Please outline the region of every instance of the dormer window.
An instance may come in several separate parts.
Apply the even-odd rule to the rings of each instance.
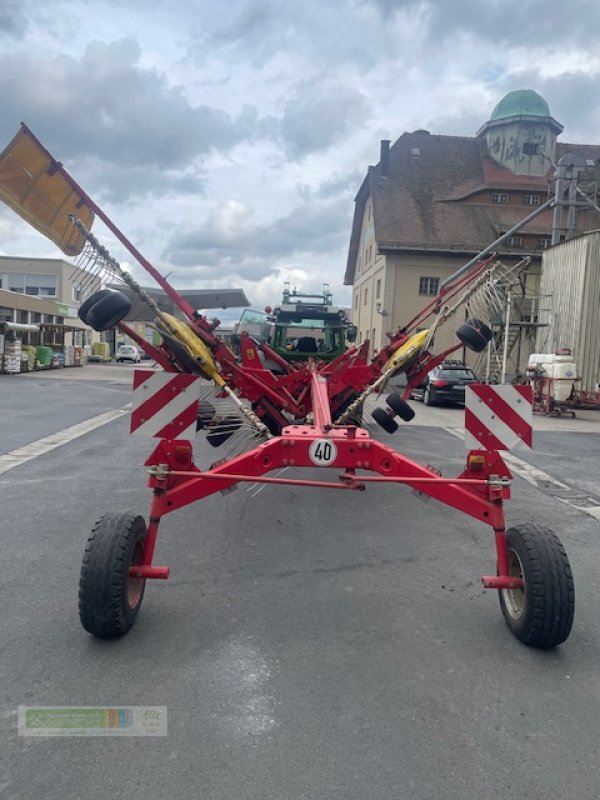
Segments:
[[[537,206],[541,204],[541,196],[538,194],[523,194],[523,204],[530,206]]]
[[[507,193],[497,192],[492,194],[492,203],[497,204],[508,204],[509,200],[509,196]]]

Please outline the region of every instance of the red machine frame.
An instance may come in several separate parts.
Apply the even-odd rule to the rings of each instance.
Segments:
[[[154,491],[142,558],[128,570],[132,579],[167,579],[170,569],[154,565],[153,559],[160,520],[168,513],[243,481],[348,490],[364,490],[368,483],[401,483],[432,497],[494,528],[498,574],[482,578],[486,588],[507,589],[523,588],[523,580],[509,575],[503,501],[509,498],[511,474],[497,451],[470,451],[464,471],[456,478],[445,478],[374,439],[363,428],[353,425],[337,425],[333,422],[358,394],[380,377],[389,359],[425,320],[456,295],[485,269],[493,257],[483,261],[450,285],[407,325],[389,336],[389,343],[370,360],[367,343],[351,348],[329,364],[310,360],[305,364],[289,364],[264,343],[257,345],[248,336],[242,339],[242,364],[238,364],[232,352],[214,333],[217,324],[199,315],[143,256],[25,125],[21,126],[51,161],[51,171],[60,172],[84,202],[137,260],[187,318],[192,329],[210,349],[225,381],[236,393],[250,401],[259,417],[266,416],[279,425],[279,434],[245,453],[202,472],[194,464],[191,442],[179,440],[161,440],[145,464],[150,467],[149,487]],[[267,473],[282,467],[316,467],[308,452],[315,441],[334,445],[338,456],[326,467],[341,470],[338,483],[306,479],[267,477]],[[403,394],[404,399],[434,366],[461,347],[460,343],[435,356],[426,351],[407,368],[408,384]],[[155,347],[144,340],[122,321],[119,327],[167,372],[183,371],[166,346]],[[279,376],[261,366],[258,349],[280,367]],[[313,424],[290,424],[283,411],[301,420],[312,414]],[[378,475],[357,474],[357,470],[374,472]]]

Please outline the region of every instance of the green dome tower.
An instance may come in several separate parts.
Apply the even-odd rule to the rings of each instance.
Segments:
[[[488,156],[517,175],[545,175],[555,158],[556,138],[563,130],[563,126],[552,117],[546,100],[533,90],[518,90],[509,92],[495,107],[490,118],[476,134],[485,137],[486,147]]]

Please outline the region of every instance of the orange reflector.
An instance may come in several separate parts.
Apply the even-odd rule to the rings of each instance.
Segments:
[[[469,470],[474,471],[480,471],[484,469],[486,461],[485,456],[482,454],[471,453],[468,457],[467,462],[467,466]]]

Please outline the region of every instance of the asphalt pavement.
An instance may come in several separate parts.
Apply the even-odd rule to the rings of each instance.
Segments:
[[[578,604],[570,640],[551,652],[534,651],[518,643],[505,626],[495,593],[482,590],[479,577],[495,569],[492,531],[460,513],[396,486],[369,486],[365,493],[244,484],[167,516],[162,522],[155,562],[171,566],[171,579],[149,583],[137,623],[126,638],[96,641],[81,628],[77,612],[77,587],[84,542],[94,521],[107,511],[133,510],[147,517],[150,500],[143,463],[151,449],[148,440],[129,436],[125,415],[0,474],[3,568],[0,583],[0,721],[0,798],[8,800],[94,800],[111,797],[193,800],[479,800],[483,798],[600,798],[600,727],[598,578],[600,522],[517,474],[506,510],[509,525],[528,520],[550,525],[563,540],[573,566]],[[0,455],[130,402],[130,366],[111,366],[42,375],[0,376]],[[21,706],[167,706],[169,735],[158,738],[18,737],[16,707]],[[562,419],[537,431],[536,450],[518,457],[581,495],[600,497],[597,473],[600,425],[588,411],[578,433]],[[439,467],[445,475],[458,475],[464,463],[460,409],[427,409],[416,403],[418,417],[393,436],[376,434],[411,458]],[[196,457],[203,466],[216,454],[199,438]]]

